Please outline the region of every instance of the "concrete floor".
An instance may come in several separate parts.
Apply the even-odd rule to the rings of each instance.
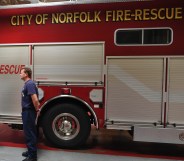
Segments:
[[[89,138],[85,146],[79,148],[75,150],[62,149],[54,148],[46,141],[44,137],[39,137],[38,148],[38,161],[96,161],[156,161],[184,161],[184,145],[169,144],[149,143],[137,142],[133,142],[131,136],[126,131],[104,130],[97,131],[93,129]],[[24,136],[22,131],[13,130],[6,125],[0,125],[1,132],[0,133],[0,161],[20,161],[24,159],[21,155],[22,152],[26,150],[24,142]]]
[[[152,158],[137,157],[127,156],[119,156],[103,154],[89,154],[77,152],[60,151],[50,150],[41,150],[41,148],[38,152],[38,161],[173,161],[173,159]],[[9,147],[2,146],[1,148],[0,146],[0,161],[20,161],[24,159],[20,154],[26,149],[21,148]]]

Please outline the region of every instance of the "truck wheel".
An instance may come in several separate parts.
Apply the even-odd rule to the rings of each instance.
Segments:
[[[53,144],[59,147],[72,148],[77,147],[85,143],[90,133],[91,129],[90,120],[86,112],[77,106],[72,104],[64,103],[66,104],[57,105],[51,108],[45,115],[43,119],[43,131],[46,138]]]

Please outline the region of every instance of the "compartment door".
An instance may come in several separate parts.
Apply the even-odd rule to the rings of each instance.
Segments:
[[[0,49],[0,99],[0,103],[1,103],[0,107],[1,115],[7,115],[12,116],[21,115],[21,91],[24,83],[20,78],[20,74],[21,66],[29,65],[29,50],[30,52],[29,46],[1,46]]]
[[[162,112],[162,98],[163,94],[162,93],[163,84],[164,58],[107,58],[107,91],[106,106],[107,104],[106,113],[106,119],[111,121],[138,122],[149,122],[147,123],[156,122],[161,122]]]
[[[170,73],[169,78],[169,97],[168,114],[168,122],[172,124],[176,123],[177,124],[184,124],[184,59],[183,57],[180,57],[176,58],[170,58],[169,69],[170,70],[169,73]]]
[[[62,44],[38,45],[34,46],[34,72],[35,70],[34,76],[35,80],[40,81],[65,82],[69,82],[69,83],[73,82],[82,83],[95,82],[99,82],[103,81],[103,62],[104,50],[103,43],[93,43],[91,44]]]

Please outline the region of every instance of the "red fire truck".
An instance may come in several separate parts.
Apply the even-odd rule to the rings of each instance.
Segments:
[[[0,122],[8,124],[15,128],[22,124],[21,118],[20,93],[23,83],[20,79],[19,74],[22,67],[27,66],[31,67],[33,71],[33,78],[36,82],[39,88],[39,94],[41,114],[37,122],[39,126],[48,140],[55,145],[69,148],[78,146],[84,143],[90,134],[92,124],[98,129],[103,128],[109,129],[124,130],[132,130],[134,141],[141,141],[184,144],[184,44],[183,40],[184,32],[184,0],[169,0],[165,1],[157,0],[138,1],[118,0],[80,0],[76,1],[65,1],[53,3],[45,3],[9,6],[1,6],[0,13]]]

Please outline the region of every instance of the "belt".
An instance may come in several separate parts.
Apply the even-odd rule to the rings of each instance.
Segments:
[[[31,108],[22,108],[23,113],[25,111],[35,111],[35,109]]]

